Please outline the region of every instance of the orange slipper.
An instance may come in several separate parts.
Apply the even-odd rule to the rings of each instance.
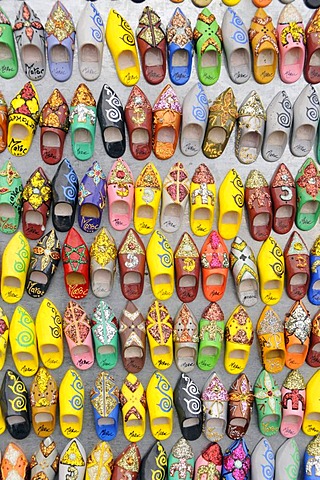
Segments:
[[[223,297],[227,283],[229,263],[229,255],[228,250],[223,240],[217,231],[213,230],[209,235],[204,243],[200,253],[202,272],[202,285],[203,293],[206,299],[211,302],[215,302],[219,300]]]
[[[309,312],[301,301],[297,301],[291,308],[288,314],[286,314],[284,327],[285,329],[286,353],[285,363],[288,368],[293,369],[300,368],[305,362],[308,351],[310,341],[309,337],[311,330],[311,320]]]

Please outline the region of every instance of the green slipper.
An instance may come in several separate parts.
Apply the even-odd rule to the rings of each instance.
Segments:
[[[168,461],[168,480],[178,480],[182,478],[186,480],[192,480],[193,478],[195,460],[193,451],[190,444],[185,438],[181,437],[174,445],[169,456]]]
[[[95,143],[96,119],[96,102],[90,90],[86,85],[82,83],[78,87],[75,92],[70,107],[70,123],[71,141],[73,153],[76,158],[83,161],[90,159],[93,156]]]
[[[295,181],[296,182],[297,200],[296,224],[299,229],[306,231],[312,229],[317,223],[320,213],[320,172],[317,167],[316,164],[312,158],[307,158],[298,171]]]
[[[281,422],[281,393],[277,384],[271,375],[266,370],[262,370],[256,380],[254,387],[254,394],[258,417],[258,421],[260,432],[265,436],[271,436],[277,434],[279,430]]]
[[[92,328],[95,350],[95,356],[99,367],[106,370],[110,370],[116,366],[118,358],[118,326],[116,318],[110,306],[105,301],[101,300],[95,309],[92,318]]]
[[[17,74],[18,70],[18,63],[16,50],[13,32],[11,24],[9,19],[4,10],[0,7],[0,70],[0,76],[5,79],[11,79]]]
[[[198,77],[201,83],[208,86],[216,83],[219,78],[221,69],[222,39],[221,29],[217,22],[215,17],[208,8],[204,8],[198,16],[194,32],[195,47],[198,59],[197,65]]]
[[[203,313],[199,323],[199,349],[197,363],[198,367],[202,370],[212,370],[215,366],[219,358],[222,346],[224,335],[224,315],[220,307],[217,303],[213,302],[203,311]]]
[[[0,173],[0,231],[7,234],[11,234],[15,232],[19,226],[22,203],[22,193],[23,189],[21,177],[13,166],[10,161],[6,161],[1,168]]]

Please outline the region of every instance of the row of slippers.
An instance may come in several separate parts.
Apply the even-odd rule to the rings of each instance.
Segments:
[[[142,480],[151,478],[152,474],[158,480],[175,480],[179,478],[191,480],[203,477],[215,479],[241,480],[298,480],[300,465],[300,457],[298,445],[295,439],[288,439],[277,451],[275,456],[272,447],[266,438],[262,438],[255,447],[251,455],[244,439],[235,440],[226,450],[223,455],[220,445],[214,442],[204,449],[200,455],[195,459],[193,450],[189,442],[183,436],[174,444],[169,457],[160,441],[152,445],[142,460],[139,449],[135,443],[131,443],[113,460],[113,454],[108,442],[103,441],[98,443],[87,458],[85,449],[78,439],[71,440],[66,446],[60,456],[55,443],[50,436],[41,441],[39,449],[32,456],[30,465],[21,447],[11,442],[6,447],[1,464],[1,471],[3,480],[8,480],[12,477],[18,475],[23,480],[27,480],[31,467],[31,480],[35,480],[40,477],[49,480],[53,480],[58,472],[58,480],[69,480],[71,471],[80,480],[121,480],[126,477],[135,480]],[[309,443],[305,449],[303,465],[303,480],[318,479],[318,461],[320,449],[320,437],[316,436]]]
[[[272,162],[282,158],[291,131],[290,146],[292,154],[298,157],[306,156],[315,144],[320,111],[319,99],[316,90],[308,83],[298,96],[293,106],[285,91],[278,92],[266,110],[257,92],[253,91],[249,93],[238,110],[233,90],[229,87],[218,96],[210,106],[200,81],[189,90],[182,104],[170,84],[164,87],[152,107],[144,92],[137,86],[133,86],[124,109],[118,96],[110,86],[103,85],[97,105],[89,88],[84,84],[80,84],[75,92],[69,108],[65,99],[59,90],[55,89],[41,110],[38,95],[32,82],[28,82],[11,101],[8,109],[5,101],[0,92],[0,123],[2,130],[0,141],[0,152],[7,147],[12,155],[19,156],[28,154],[38,123],[40,127],[40,150],[42,158],[47,164],[56,164],[62,159],[65,139],[70,126],[72,150],[75,157],[80,160],[89,160],[94,154],[96,122],[98,117],[105,151],[112,158],[121,157],[126,151],[125,124],[128,130],[130,151],[135,159],[144,160],[153,152],[157,158],[164,160],[173,157],[180,137],[180,149],[185,156],[193,156],[202,151],[207,158],[216,158],[222,155],[229,141],[233,128],[237,126],[235,153],[238,160],[245,164],[254,163],[261,151],[265,160]],[[318,146],[316,146],[317,157],[319,157]]]

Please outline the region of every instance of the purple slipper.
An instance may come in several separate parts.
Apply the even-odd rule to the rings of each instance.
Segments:
[[[95,232],[100,226],[102,214],[105,204],[107,188],[106,176],[103,172],[98,162],[96,160],[85,174],[80,184],[78,196],[79,209],[78,212],[78,222],[81,229],[86,232]]]

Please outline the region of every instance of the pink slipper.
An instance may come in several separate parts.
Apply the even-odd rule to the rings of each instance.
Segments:
[[[281,388],[282,404],[282,419],[280,429],[282,435],[287,438],[291,438],[297,435],[301,428],[304,416],[306,395],[305,388],[306,388],[304,380],[299,370],[291,370],[287,376]]]
[[[65,311],[63,321],[63,327],[70,353],[72,361],[77,368],[83,370],[89,369],[94,364],[94,353],[90,321],[86,313],[82,307],[74,301],[69,301]]]
[[[114,163],[109,174],[107,182],[107,188],[109,208],[109,221],[112,227],[117,230],[123,230],[129,227],[132,217],[134,194],[134,179],[131,171],[128,165],[122,158],[118,158]]]
[[[216,478],[220,478],[222,467],[222,463],[223,457],[220,445],[214,441],[208,446],[196,460],[195,467],[194,478],[203,478],[203,474],[206,478],[210,478],[214,479]]]

